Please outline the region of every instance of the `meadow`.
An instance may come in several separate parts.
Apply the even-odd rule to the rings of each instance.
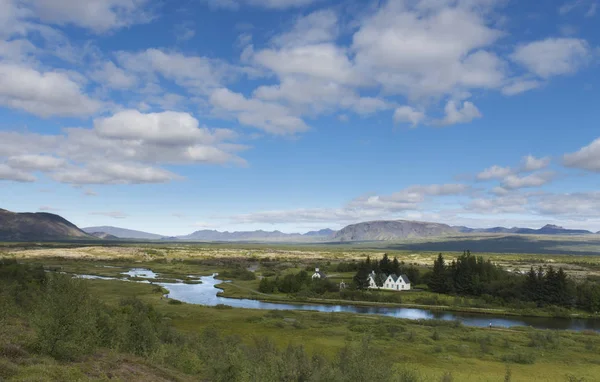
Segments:
[[[371,381],[374,375],[390,381],[595,381],[600,373],[600,335],[592,332],[546,331],[527,328],[469,328],[456,323],[432,320],[417,321],[344,313],[322,313],[298,311],[267,311],[181,304],[163,297],[164,291],[155,285],[109,280],[77,281],[83,283],[90,296],[113,310],[123,306],[124,299],[135,298],[155,310],[163,323],[180,337],[158,341],[149,352],[136,352],[126,344],[101,343],[89,353],[70,359],[60,358],[39,346],[39,324],[28,318],[36,315],[17,314],[0,316],[0,379],[13,380],[222,380],[290,380]],[[109,277],[119,276],[125,268],[146,267],[160,274],[162,280],[189,280],[190,275],[226,274],[237,269],[252,269],[256,275],[292,273],[318,266],[334,268],[336,262],[361,260],[368,256],[377,257],[385,252],[378,249],[268,246],[260,245],[128,245],[108,247],[98,246],[45,245],[34,247],[6,246],[0,257],[15,259],[24,264],[41,264],[48,270],[77,274],[91,274]],[[503,254],[488,253],[483,256],[508,267],[528,269],[532,265],[562,264],[573,277],[595,277],[600,267],[600,257],[579,255]],[[478,309],[476,299],[436,295],[423,291],[402,295],[402,304],[418,304],[426,301],[456,309]],[[226,295],[236,297],[272,298],[287,301],[292,297],[282,294],[264,296],[257,291],[259,280],[243,280],[232,277],[233,283],[223,284]],[[438,252],[384,251],[400,260],[423,268],[431,264]],[[350,279],[353,272],[332,273],[334,281]],[[220,352],[219,360],[207,353],[209,344]],[[264,353],[279,361],[274,364],[257,355]],[[290,361],[297,358],[305,360],[303,366]],[[308,369],[317,370],[322,374],[306,374]],[[460,254],[445,252],[447,257]]]

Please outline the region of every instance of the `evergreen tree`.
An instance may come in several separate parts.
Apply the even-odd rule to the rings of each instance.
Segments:
[[[356,274],[353,278],[354,286],[355,284],[356,289],[360,290],[364,290],[368,288],[369,284],[369,276],[370,272],[369,270],[366,262],[361,262],[359,266],[359,268]]]
[[[398,275],[400,275],[402,272],[401,266],[399,261],[398,261],[397,257],[394,257],[394,258],[391,265],[391,273]]]
[[[440,253],[437,258],[434,262],[432,274],[430,278],[428,286],[434,292],[440,293],[444,293],[448,290],[447,286],[446,277],[446,268],[445,261],[442,254]]]
[[[380,260],[379,265],[381,271],[387,275],[391,274],[392,272],[392,263],[391,263],[387,254],[388,253],[384,254],[382,259]]]

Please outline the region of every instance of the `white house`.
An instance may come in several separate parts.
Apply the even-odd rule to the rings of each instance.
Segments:
[[[315,268],[315,272],[312,276],[312,279],[325,279],[326,277],[326,275],[322,272],[318,269],[320,268]]]
[[[410,290],[411,286],[410,281],[407,276],[403,274],[398,276],[393,274],[387,276],[384,274],[377,274],[373,271],[369,276],[369,288],[374,289],[394,290],[395,291]],[[376,279],[379,277],[383,279],[383,284],[381,287],[377,286]]]

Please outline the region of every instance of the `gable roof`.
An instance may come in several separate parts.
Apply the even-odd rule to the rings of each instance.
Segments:
[[[398,277],[401,277],[404,282],[404,283],[409,284],[410,284],[410,280],[408,279],[407,275],[403,274]]]

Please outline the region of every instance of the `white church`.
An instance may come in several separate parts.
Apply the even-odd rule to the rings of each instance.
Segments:
[[[373,270],[369,276],[369,289],[379,289],[399,291],[410,290],[411,286],[410,281],[407,276],[403,274],[398,276],[399,275],[391,274],[387,277],[384,274],[376,275]],[[376,277],[381,277],[381,276],[386,277],[384,282],[380,288],[376,282]]]

